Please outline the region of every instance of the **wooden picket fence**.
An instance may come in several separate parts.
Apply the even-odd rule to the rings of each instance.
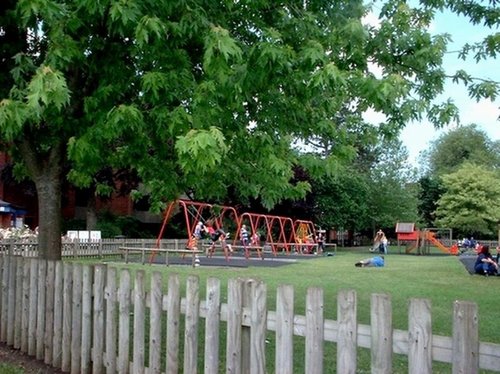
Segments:
[[[453,373],[476,373],[481,369],[500,371],[500,344],[479,342],[478,325],[478,309],[476,303],[459,301],[453,303],[453,337],[432,335],[430,301],[423,299],[410,299],[408,314],[408,331],[393,329],[391,298],[386,294],[372,294],[371,299],[371,326],[357,323],[357,296],[354,290],[340,291],[337,298],[337,321],[324,318],[323,289],[315,287],[307,289],[305,316],[294,314],[294,288],[288,285],[278,286],[275,311],[268,310],[266,283],[251,279],[233,279],[228,282],[227,301],[223,303],[220,282],[216,277],[207,279],[205,300],[201,300],[199,278],[193,275],[187,278],[184,297],[178,275],[169,275],[166,288],[160,272],[154,271],[148,288],[145,270],[131,271],[104,265],[84,265],[76,263],[47,261],[19,256],[0,256],[0,341],[65,372],[76,373],[198,373],[216,374],[220,372],[262,374],[268,372],[287,374],[295,372],[293,355],[304,357],[303,373],[356,373],[358,347],[371,350],[371,373],[392,373],[393,354],[408,355],[408,372],[416,374],[432,373],[433,361],[451,363]],[[336,368],[324,367],[324,356],[330,353],[325,348],[327,342],[336,343]],[[266,340],[269,333],[275,334],[274,357],[268,358]],[[294,352],[294,337],[305,339],[304,352]]]

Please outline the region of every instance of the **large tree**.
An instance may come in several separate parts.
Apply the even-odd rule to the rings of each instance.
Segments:
[[[427,154],[428,172],[431,175],[439,176],[457,171],[465,162],[483,165],[488,168],[493,168],[500,169],[500,141],[494,142],[483,131],[479,130],[475,124],[471,124],[466,126],[460,126],[445,133],[432,143],[431,147]]]
[[[493,141],[482,131],[473,124],[465,126],[460,126],[445,133],[433,142],[425,157],[427,162],[426,173],[420,180],[419,209],[422,218],[424,222],[429,228],[438,225],[435,221],[435,212],[437,207],[437,203],[446,190],[443,184],[442,177],[449,174],[453,174],[462,168],[464,164],[473,163],[487,169],[496,170],[500,170],[500,141]]]
[[[499,172],[491,170],[479,165],[464,163],[456,172],[443,176],[443,181],[446,192],[442,195],[437,204],[437,208],[435,213],[437,218],[436,222],[439,226],[453,228],[457,234],[468,236],[488,235],[492,237],[497,232],[500,221],[500,195]]]
[[[291,183],[294,166],[304,160],[304,167],[313,171],[332,172],[338,159],[352,155],[354,140],[359,134],[382,133],[395,136],[408,120],[417,120],[426,114],[438,125],[456,116],[456,108],[450,103],[433,105],[433,100],[442,90],[446,75],[441,66],[447,36],[432,36],[426,31],[432,19],[434,6],[446,6],[468,2],[425,2],[423,9],[412,9],[405,2],[389,0],[381,10],[379,27],[364,26],[360,20],[367,11],[362,1],[271,1],[73,0],[3,0],[0,5],[0,59],[2,63],[0,94],[0,132],[4,147],[17,162],[22,162],[37,188],[41,218],[39,242],[42,258],[60,259],[60,205],[61,185],[68,167],[70,181],[85,188],[98,183],[95,176],[105,167],[125,168],[137,173],[154,208],[188,190],[200,198],[225,196],[230,185],[241,197],[260,197],[268,208],[283,199],[302,197],[310,187],[306,182]],[[291,143],[311,139],[328,139],[330,146],[328,155],[314,158],[299,158]],[[385,114],[386,121],[368,131],[362,114],[369,109]],[[492,93],[497,86],[489,86],[489,92],[471,83],[477,98]],[[490,9],[470,10],[481,19],[490,19]],[[371,66],[381,73],[375,75]]]

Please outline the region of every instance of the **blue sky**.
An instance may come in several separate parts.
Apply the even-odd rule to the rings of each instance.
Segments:
[[[500,99],[498,98],[493,102],[486,100],[478,102],[474,99],[469,98],[466,90],[462,85],[454,84],[450,80],[447,84],[445,94],[437,101],[443,101],[450,97],[460,109],[461,124],[465,125],[474,123],[493,140],[500,140]],[[459,50],[463,44],[481,41],[486,35],[500,30],[492,30],[480,25],[471,25],[466,18],[449,13],[444,13],[437,16],[431,27],[431,32],[436,34],[447,33],[451,34],[453,41],[449,44],[448,51]],[[434,129],[432,125],[426,122],[408,124],[401,134],[400,138],[408,149],[411,163],[418,167],[418,157],[420,152],[428,148],[430,142],[437,139],[441,135],[457,124],[438,130]],[[452,74],[459,69],[463,69],[476,77],[492,79],[500,82],[500,60],[489,60],[477,64],[472,57],[465,61],[458,59],[458,54],[447,54],[444,63],[444,67],[448,74]]]

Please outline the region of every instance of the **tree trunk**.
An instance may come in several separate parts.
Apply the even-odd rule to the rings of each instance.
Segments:
[[[88,198],[86,210],[86,229],[90,231],[96,229],[97,225],[97,218],[96,201],[95,192],[94,194],[95,189],[91,189],[91,191]]]
[[[19,145],[22,157],[30,174],[35,184],[37,192],[39,214],[38,240],[39,254],[39,258],[50,260],[60,260],[62,251],[61,228],[62,173],[63,167],[62,165],[65,152],[63,144],[61,140],[55,142],[48,152],[39,152],[36,144],[35,137],[28,133]]]
[[[35,179],[35,183],[38,197],[39,221],[38,245],[39,247],[39,257],[48,260],[61,260],[61,176],[53,173],[48,173]]]

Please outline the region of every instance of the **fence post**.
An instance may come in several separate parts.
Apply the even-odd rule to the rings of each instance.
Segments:
[[[357,344],[357,298],[356,291],[352,290],[343,290],[338,293],[337,302],[338,335],[337,348],[337,373],[353,374],[356,372]]]
[[[241,373],[242,337],[242,323],[243,315],[242,307],[243,303],[242,298],[242,279],[229,279],[228,283],[227,304],[227,327],[226,350],[226,373]]]
[[[251,359],[251,330],[249,325],[240,324],[241,334],[241,373],[250,373],[252,364]],[[242,295],[242,320],[249,316],[245,314],[246,311],[250,312],[250,318],[252,309],[253,295],[252,288],[255,281],[254,279],[241,279]]]
[[[74,240],[73,238],[73,257],[76,258],[77,258],[78,251],[80,242],[79,238],[75,238]]]
[[[6,256],[4,255],[0,252],[0,342],[1,340],[1,328],[2,324],[3,298],[4,293],[3,284],[4,267],[6,260]],[[0,251],[3,249],[0,244]]]
[[[306,325],[305,342],[306,346],[305,365],[305,374],[321,374],[323,371],[323,350],[324,328],[324,321],[323,312],[324,306],[323,293],[323,289],[316,287],[312,287],[307,290],[306,301]]]
[[[453,320],[452,353],[452,374],[464,373],[473,374],[478,373],[479,369],[479,352],[478,311],[477,304],[472,302],[454,301]]]
[[[71,299],[72,307],[72,313],[71,317],[72,321],[71,330],[71,374],[75,374],[80,373],[81,368],[82,330],[82,264],[73,264],[73,278],[72,301]]]
[[[189,276],[187,280],[186,295],[186,309],[185,320],[184,343],[184,373],[191,373],[195,374],[197,372],[198,350],[198,336],[199,314],[199,278],[196,276]]]
[[[8,296],[9,288],[8,283],[9,281],[10,263],[13,259],[9,256],[3,256],[2,267],[3,268],[2,275],[2,300],[1,304],[0,335],[0,340],[5,343],[7,341],[8,311]]]
[[[293,372],[293,335],[294,313],[294,288],[290,285],[280,285],[277,290],[276,311],[276,346],[275,369],[276,374],[285,374]]]
[[[29,290],[30,282],[30,259],[26,258],[23,262],[23,269],[22,292],[22,306],[21,329],[21,343],[20,347],[22,352],[27,353],[28,351],[28,335],[29,313],[29,298],[30,288]]]
[[[151,276],[150,308],[150,316],[149,361],[149,372],[153,374],[157,374],[161,373],[161,342],[162,328],[161,330],[162,322],[162,304],[163,300],[162,287],[162,274],[156,270]]]
[[[55,277],[54,300],[54,308],[53,345],[52,364],[54,367],[61,368],[62,343],[62,337],[63,315],[63,286],[64,282],[63,275],[63,262],[57,260],[55,270]]]
[[[145,270],[138,270],[135,277],[133,311],[134,314],[133,319],[133,368],[132,372],[135,374],[144,374],[144,367],[145,349],[144,345],[145,341],[145,327],[146,309],[145,286],[144,282],[145,278]]]
[[[119,309],[118,345],[118,371],[121,373],[129,373],[129,354],[130,350],[129,346],[130,336],[130,288],[131,276],[129,270],[123,269],[120,274],[118,295]]]
[[[431,304],[429,300],[421,299],[410,299],[409,311],[408,334],[409,349],[408,350],[408,358],[409,374],[432,374],[432,337]]]
[[[180,327],[178,322],[180,319],[180,313],[181,301],[179,276],[176,274],[171,274],[168,279],[167,328],[167,354],[166,361],[167,365],[166,372],[168,374],[177,374],[179,371],[179,335]]]
[[[251,345],[250,360],[251,364],[250,371],[251,374],[266,374],[265,345],[267,326],[267,305],[266,301],[267,295],[267,286],[261,281],[253,282],[251,291],[253,297],[252,301],[251,316],[251,327],[250,331],[251,337],[250,341]]]
[[[62,371],[67,372],[71,369],[71,352],[72,318],[72,304],[73,282],[73,265],[69,263],[64,263],[63,268],[63,321],[62,332],[61,363],[61,367]]]
[[[55,283],[54,285],[55,277],[55,261],[47,261],[47,272],[45,282],[45,290],[46,294],[45,301],[46,308],[45,319],[44,346],[44,362],[47,364],[52,364],[53,345],[54,323],[54,295]]]
[[[38,278],[38,266],[41,261],[36,258],[32,258],[30,261],[30,274],[29,297],[29,311],[28,334],[28,355],[32,356],[36,356],[36,326],[38,309],[38,290],[37,286]]]
[[[371,294],[371,301],[370,326],[371,334],[371,373],[374,374],[387,374],[392,373],[392,354],[393,346],[392,313],[391,297],[386,294]]]
[[[87,265],[83,265],[82,282],[82,330],[81,353],[81,366],[80,373],[84,374],[90,372],[91,366],[92,327],[92,295],[93,273],[93,267]]]
[[[47,260],[40,260],[38,268],[38,275],[37,284],[38,292],[38,307],[37,311],[36,334],[36,358],[41,361],[44,357],[44,344],[45,324],[46,302],[45,282],[47,270]]]
[[[14,341],[15,314],[16,287],[16,276],[17,262],[18,258],[11,255],[9,267],[8,292],[8,301],[7,324],[7,345],[13,345]]]
[[[117,290],[116,285],[117,279],[117,270],[113,267],[108,267],[107,272],[105,294],[106,303],[105,332],[105,359],[106,373],[111,374],[115,374],[117,365],[116,353],[117,345],[117,322],[116,315],[117,303],[116,305],[117,297]]]
[[[92,364],[92,374],[102,374],[104,365],[103,363],[104,341],[105,336],[104,333],[104,287],[106,275],[106,265],[96,265],[94,268],[94,285],[93,292],[94,296],[93,301],[93,327]]]
[[[19,349],[21,345],[21,337],[22,317],[23,285],[23,267],[24,260],[22,256],[17,256],[16,261],[16,269],[15,304],[14,332],[14,348]]]
[[[205,334],[205,374],[217,374],[219,371],[219,342],[220,320],[220,300],[221,296],[220,291],[220,280],[212,277],[207,279],[206,292],[206,311]]]
[[[103,242],[102,237],[100,240],[99,238],[98,245],[98,255],[100,259],[101,257],[101,260],[104,256],[103,255]]]

